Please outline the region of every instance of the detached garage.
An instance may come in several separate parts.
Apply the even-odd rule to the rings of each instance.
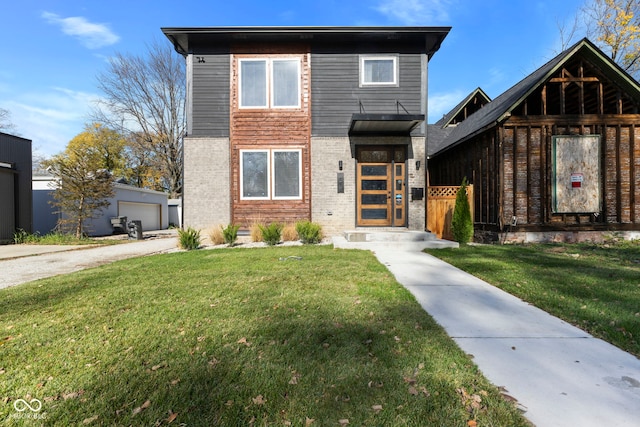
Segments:
[[[118,201],[118,216],[124,216],[131,220],[141,220],[143,231],[157,230],[162,228],[162,205],[159,203],[144,203],[136,202]]]
[[[168,194],[161,192],[132,186],[116,182],[114,186],[115,195],[110,200],[110,205],[97,214],[95,218],[86,224],[86,230],[89,235],[94,236],[110,235],[114,232],[110,218],[126,216],[128,221],[137,220],[141,221],[143,231],[167,229],[169,225],[168,202]],[[33,192],[34,204],[39,207],[34,216],[34,232],[46,234],[54,230],[57,222],[58,216],[53,208],[48,202],[53,199],[53,193],[56,184],[53,177],[40,175],[33,178]]]

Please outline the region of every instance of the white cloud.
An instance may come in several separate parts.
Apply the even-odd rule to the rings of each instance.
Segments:
[[[382,14],[394,21],[398,21],[404,25],[419,25],[417,26],[432,25],[449,21],[449,16],[448,11],[451,7],[451,0],[382,0],[375,9]]]
[[[119,41],[120,37],[111,31],[106,24],[102,24],[89,22],[85,17],[71,17],[63,18],[56,14],[48,12],[43,12],[41,16],[49,23],[60,27],[64,33],[77,39],[86,47],[90,49],[95,49],[115,44]]]
[[[430,94],[428,100],[428,123],[432,124],[440,119],[467,96],[469,92],[465,92],[459,89],[452,92]]]
[[[90,110],[98,95],[70,90],[65,88],[56,87],[48,91],[33,93],[23,93],[12,99],[4,100],[0,99],[0,103],[11,112],[11,121],[15,124],[17,132],[22,136],[33,141],[33,147],[37,147],[39,152],[48,156],[61,152],[72,138],[83,131],[85,123],[89,121]]]

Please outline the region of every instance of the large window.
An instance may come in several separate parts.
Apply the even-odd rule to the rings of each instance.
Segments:
[[[302,198],[301,149],[273,149],[271,150],[240,150],[241,200],[298,200]]]
[[[300,108],[300,59],[278,58],[254,59],[239,59],[239,92],[240,108]]]
[[[362,86],[366,86],[370,85],[374,86],[379,85],[398,85],[397,70],[397,56],[360,56],[360,82]]]

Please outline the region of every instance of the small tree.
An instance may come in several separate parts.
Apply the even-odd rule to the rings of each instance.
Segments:
[[[474,231],[470,208],[466,191],[468,184],[466,176],[463,180],[461,185],[456,194],[456,199],[452,221],[452,232],[455,241],[461,244],[465,244],[472,240]]]
[[[54,192],[52,205],[58,208],[60,215],[58,226],[61,230],[72,230],[77,238],[81,238],[84,233],[84,227],[85,221],[95,217],[99,211],[111,204],[108,200],[114,193],[112,174],[113,169],[118,170],[122,166],[120,162],[121,142],[112,132],[95,125],[86,127],[86,131],[78,135],[68,144],[64,152],[42,162],[42,166],[52,173],[57,182],[57,187]]]

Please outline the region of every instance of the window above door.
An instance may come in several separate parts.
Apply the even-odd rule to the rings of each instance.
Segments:
[[[360,87],[373,86],[398,86],[398,57],[393,55],[382,56],[378,55],[360,55]]]

